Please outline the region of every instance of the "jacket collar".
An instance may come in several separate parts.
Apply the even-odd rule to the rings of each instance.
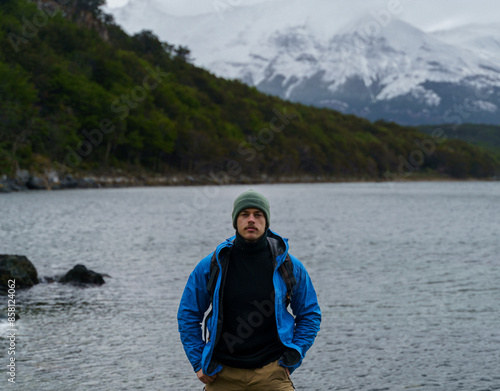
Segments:
[[[270,229],[268,229],[267,234],[267,238],[272,254],[278,265],[283,262],[289,249],[288,243],[288,239],[283,237]],[[234,241],[237,235],[233,235],[218,246],[217,251],[218,253],[222,250],[226,248],[230,248],[234,245]]]

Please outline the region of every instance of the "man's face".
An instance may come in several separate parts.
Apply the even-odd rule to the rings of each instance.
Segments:
[[[245,209],[239,213],[237,220],[237,231],[246,241],[251,242],[257,241],[264,234],[266,230],[266,221],[264,213],[260,209],[250,208],[249,209]]]

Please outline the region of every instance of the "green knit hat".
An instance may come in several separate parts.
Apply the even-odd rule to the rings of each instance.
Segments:
[[[264,213],[266,220],[266,228],[270,227],[270,206],[269,202],[263,195],[252,189],[251,189],[237,196],[234,202],[232,215],[233,225],[234,228],[237,229],[237,219],[241,211],[248,208],[255,208],[260,210]]]

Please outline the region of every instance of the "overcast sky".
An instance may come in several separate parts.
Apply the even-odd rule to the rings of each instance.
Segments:
[[[359,8],[366,12],[379,11],[398,4],[402,11],[398,17],[426,31],[440,30],[471,23],[500,23],[500,2],[496,0],[323,0],[327,3],[338,3],[339,7]],[[238,7],[258,3],[284,0],[156,0],[163,4],[165,12],[177,16],[216,12],[217,7],[223,6]],[[129,0],[108,0],[108,6],[111,8],[126,5]],[[131,1],[146,1],[144,0],[130,0]]]

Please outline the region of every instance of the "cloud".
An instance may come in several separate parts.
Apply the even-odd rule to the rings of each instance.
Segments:
[[[113,8],[120,7],[125,5],[128,4],[129,0],[108,0],[107,3],[108,7]]]
[[[403,12],[397,16],[424,31],[432,31],[450,28],[473,23],[497,23],[500,18],[500,8],[497,0],[364,0],[188,0],[107,0],[110,8],[122,6],[130,2],[141,1],[148,1],[155,4],[165,12],[172,15],[179,16],[215,13],[218,7],[225,6],[231,9],[242,8],[251,5],[282,1],[284,10],[295,5],[314,7],[319,11],[327,10],[324,21],[328,21],[328,13],[331,14],[332,23],[336,23],[341,16],[347,19],[353,15],[363,13],[367,14],[371,11],[378,11],[396,5],[402,8]]]
[[[500,9],[496,0],[438,0],[404,0],[402,2],[404,10],[400,17],[404,20],[426,31],[432,31],[451,28],[463,25],[475,23],[485,24],[486,23],[497,23],[500,18]]]

